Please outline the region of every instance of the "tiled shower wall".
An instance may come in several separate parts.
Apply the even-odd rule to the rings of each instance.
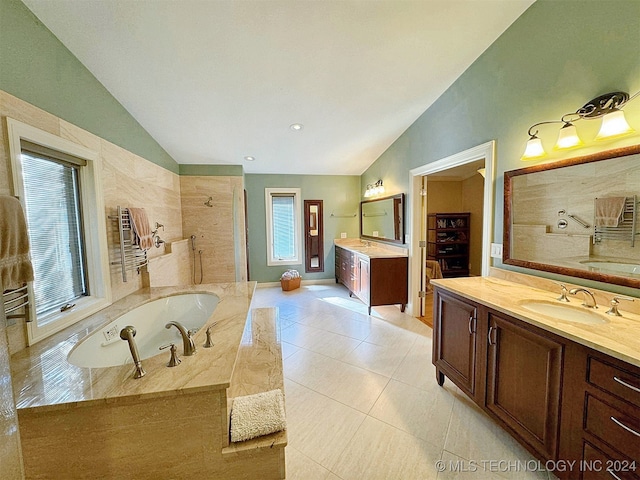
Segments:
[[[185,239],[195,234],[195,281],[200,284],[200,251],[202,251],[202,283],[247,281],[246,266],[246,258],[245,221],[243,205],[243,178],[239,176],[181,176],[180,180],[182,203],[182,228]],[[194,254],[189,243],[191,262],[193,267]],[[211,197],[211,207],[204,204]]]
[[[13,195],[5,117],[10,117],[99,152],[102,162],[102,176],[104,200],[106,215],[114,215],[118,205],[144,207],[152,226],[157,221],[165,226],[164,231],[160,231],[161,237],[168,242],[182,238],[182,217],[179,176],[149,161],[69,123],[5,92],[0,90],[0,114],[2,125],[0,132],[0,195]],[[123,282],[120,267],[116,265],[111,267],[111,284],[113,302],[143,287],[142,276],[133,271],[128,271],[127,282]],[[26,347],[24,326],[21,320],[7,328],[10,354]],[[117,228],[114,222],[107,218],[107,230],[110,259],[114,261],[119,258]],[[150,258],[162,255],[164,251],[164,246],[159,249],[154,248],[150,249]],[[179,268],[190,268],[188,263],[180,262]]]

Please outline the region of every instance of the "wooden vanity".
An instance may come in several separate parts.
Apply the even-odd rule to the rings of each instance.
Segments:
[[[345,242],[341,244],[336,243],[335,252],[335,273],[336,283],[341,283],[349,289],[350,294],[354,295],[367,305],[369,316],[373,306],[383,305],[400,304],[403,312],[408,301],[408,256],[399,249],[388,249],[377,246],[364,247]]]
[[[609,318],[607,323],[599,325],[578,325],[529,312],[522,305],[522,300],[531,298],[553,302],[558,294],[496,279],[475,277],[460,279],[435,280],[433,357],[438,383],[442,385],[446,376],[490,416],[539,459],[546,461],[576,462],[573,467],[553,472],[557,477],[575,479],[640,479],[640,315],[631,313]],[[577,298],[571,305],[580,305]]]

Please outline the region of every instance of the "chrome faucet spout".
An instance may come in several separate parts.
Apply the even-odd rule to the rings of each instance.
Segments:
[[[582,291],[584,298],[582,305],[587,308],[598,308],[595,298],[593,293],[587,289],[583,288],[574,288],[569,291],[569,294],[574,295]]]
[[[142,377],[147,373],[143,369],[139,353],[134,338],[136,334],[136,329],[132,326],[127,326],[121,330],[120,334],[120,338],[127,341],[130,349],[135,367],[135,371],[133,376],[134,380]]]
[[[169,321],[165,326],[165,328],[170,329],[172,325],[178,329],[182,337],[183,341],[183,356],[189,356],[196,354],[196,348],[195,343],[191,335],[193,333],[188,330],[182,325],[176,321]]]

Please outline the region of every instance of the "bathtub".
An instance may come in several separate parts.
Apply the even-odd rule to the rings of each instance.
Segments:
[[[219,297],[211,293],[187,293],[162,298],[146,303],[122,315],[108,324],[94,331],[75,346],[68,354],[68,362],[78,367],[95,368],[111,367],[133,362],[127,342],[120,339],[120,330],[129,325],[134,326],[137,332],[135,340],[142,360],[161,354],[159,347],[174,342],[178,348],[178,354],[182,355],[182,338],[176,327],[167,330],[165,326],[168,321],[177,321],[187,329],[199,329],[209,320],[219,301]]]
[[[583,261],[582,264],[588,267],[592,271],[601,271],[605,273],[609,272],[627,275],[640,276],[640,265],[631,263],[606,261]]]

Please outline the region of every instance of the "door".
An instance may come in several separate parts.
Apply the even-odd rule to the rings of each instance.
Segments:
[[[475,399],[479,393],[476,387],[480,369],[478,359],[479,358],[476,337],[478,329],[478,310],[476,305],[442,292],[436,289],[434,300],[434,337],[433,362],[436,367],[438,384],[443,385],[445,375],[470,397]]]
[[[490,312],[489,317],[486,407],[511,430],[547,459],[557,459],[558,425],[560,403],[560,389],[563,349],[563,345],[545,334],[525,328],[509,320]]]
[[[304,200],[305,245],[305,272],[324,272],[323,236],[323,217],[322,200]]]

